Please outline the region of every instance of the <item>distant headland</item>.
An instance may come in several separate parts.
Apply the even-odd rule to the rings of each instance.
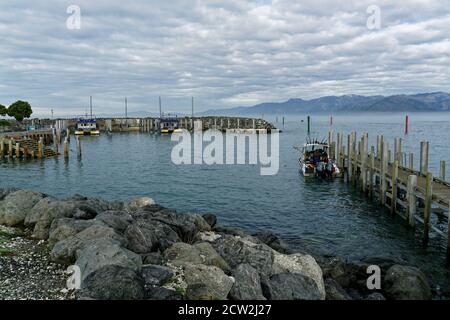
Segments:
[[[353,95],[331,96],[327,96],[309,100],[305,100],[300,98],[290,99],[284,102],[273,102],[263,103],[248,107],[239,107],[228,109],[221,109],[209,110],[202,113],[204,115],[213,115],[236,114],[242,115],[261,114],[290,114],[343,112],[427,112],[450,111],[450,94],[442,92],[435,92],[431,93],[424,93],[409,95],[404,94],[387,96],[378,95],[372,96]]]

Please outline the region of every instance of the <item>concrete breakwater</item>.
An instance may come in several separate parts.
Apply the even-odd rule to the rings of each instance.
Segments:
[[[238,228],[221,226],[213,214],[183,214],[156,204],[151,198],[141,197],[125,202],[108,202],[101,199],[76,195],[64,200],[34,191],[9,188],[0,189],[0,224],[23,230],[24,236],[48,246],[48,258],[53,262],[73,271],[69,283],[76,289],[74,294],[77,299],[229,299],[237,300],[308,299],[428,299],[439,296],[424,274],[416,268],[399,264],[395,261],[379,258],[370,258],[351,263],[340,257],[322,256],[313,256],[305,252],[294,252],[277,236],[269,232],[260,232],[252,235]],[[0,257],[2,266],[7,264],[14,252]],[[20,281],[0,278],[0,284],[14,282],[20,286]],[[379,267],[380,274],[368,272]]]

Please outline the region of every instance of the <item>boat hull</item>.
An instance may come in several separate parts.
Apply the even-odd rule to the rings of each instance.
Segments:
[[[80,136],[96,136],[100,135],[100,132],[97,130],[93,130],[95,131],[75,131],[75,135]]]

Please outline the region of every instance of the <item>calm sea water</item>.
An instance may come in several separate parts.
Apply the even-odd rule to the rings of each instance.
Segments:
[[[218,215],[221,223],[245,228],[249,230],[270,230],[276,232],[294,246],[315,252],[341,255],[353,260],[368,256],[380,256],[401,259],[426,271],[447,291],[450,287],[450,273],[445,267],[445,240],[433,234],[428,247],[423,247],[421,239],[421,227],[414,231],[407,229],[400,218],[390,216],[388,212],[339,180],[328,182],[303,178],[299,172],[298,155],[292,146],[303,144],[305,136],[306,117],[286,117],[285,125],[281,125],[281,115],[277,126],[284,131],[280,136],[280,170],[276,176],[261,176],[259,166],[255,165],[183,165],[179,166],[172,164],[170,154],[174,144],[169,137],[149,134],[118,134],[82,138],[83,155],[81,161],[76,158],[74,138],[72,139],[70,160],[66,163],[63,158],[40,161],[0,161],[0,186],[12,186],[37,190],[61,197],[66,197],[75,193],[104,198],[108,200],[125,200],[135,196],[150,196],[163,205],[185,212],[212,212]],[[335,115],[331,127],[328,116],[312,116],[313,135],[324,139],[330,129],[347,133],[354,130],[359,133],[368,132],[371,144],[375,144],[377,134],[383,134],[389,139],[392,147],[394,137],[403,137],[405,152],[415,152],[418,165],[419,141],[423,139],[430,141],[430,168],[437,175],[439,170],[439,160],[446,160],[450,168],[450,113],[433,114],[410,114],[410,135],[404,137],[404,114]],[[275,117],[267,119],[275,123]],[[443,227],[447,221],[440,221]]]

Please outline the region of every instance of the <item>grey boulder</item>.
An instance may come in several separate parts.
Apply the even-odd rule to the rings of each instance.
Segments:
[[[105,238],[102,238],[93,240],[84,248],[78,252],[75,264],[80,268],[82,282],[92,273],[106,266],[113,265],[122,267],[139,272],[142,267],[142,262],[140,256],[124,248],[114,240]]]
[[[125,232],[126,228],[133,222],[133,220],[132,216],[128,213],[124,211],[115,211],[109,210],[111,211],[105,211],[101,213],[96,216],[95,220],[100,221],[114,229],[120,233],[121,233]]]
[[[7,226],[15,226],[23,224],[27,215],[28,215],[33,207],[42,199],[46,197],[44,194],[27,190],[19,190],[14,192],[9,193],[0,203],[0,224],[3,224]]]
[[[137,271],[117,265],[107,265],[89,274],[82,283],[79,295],[80,299],[111,300],[141,300],[145,298],[145,294],[144,281]]]
[[[187,244],[182,242],[179,242],[174,244],[169,248],[163,252],[163,258],[167,261],[172,265],[177,266],[184,266],[187,264],[202,264],[206,265],[215,266],[225,271],[229,271],[230,268],[226,261],[221,257],[211,245],[211,244],[203,242],[192,245]]]
[[[430,286],[424,274],[418,269],[413,267],[397,265],[393,265],[386,273],[384,281],[384,289],[389,299],[402,300],[429,300],[432,296]]]
[[[146,299],[153,300],[182,300],[183,296],[178,292],[174,290],[169,289],[162,287],[151,287],[146,289]]]
[[[142,267],[142,269],[141,273],[146,285],[153,286],[161,286],[163,285],[173,277],[174,273],[170,268],[162,266],[154,265],[146,265]]]
[[[234,270],[239,264],[247,263],[257,270],[262,275],[268,275],[272,274],[272,266],[274,258],[274,250],[264,244],[256,244],[247,238],[243,238],[239,236],[223,235],[211,244],[218,253],[228,264]]]
[[[263,231],[253,234],[253,236],[276,251],[281,253],[288,254],[292,253],[292,252],[287,244],[279,237],[273,233],[268,231]]]
[[[198,300],[207,297],[213,300],[225,300],[227,297],[234,283],[234,279],[228,276],[220,269],[214,266],[197,265],[189,264],[185,267],[184,273],[185,279],[188,286],[187,293],[187,299]]]
[[[262,290],[260,277],[256,269],[248,264],[241,264],[233,271],[233,275],[235,282],[229,294],[230,298],[234,300],[266,300],[263,294]]]
[[[295,273],[284,273],[280,274],[276,274],[262,281],[263,292],[265,297],[270,300],[322,300],[322,295],[317,286],[316,282],[310,278],[301,274]]]
[[[58,242],[76,234],[90,227],[97,222],[93,220],[78,220],[71,218],[62,218],[53,221],[50,228],[49,233],[49,242],[52,246]]]
[[[175,243],[181,241],[178,236],[177,233],[164,223],[158,221],[142,219],[138,219],[129,225],[125,230],[124,235],[128,242],[128,248],[134,252],[142,254],[157,251],[163,251]]]
[[[77,252],[92,244],[93,240],[104,238],[109,239],[121,245],[126,245],[126,240],[115,232],[112,228],[105,226],[95,224],[86,229],[55,244],[51,252],[51,256],[52,260],[60,263],[69,264],[74,262],[77,257]]]
[[[347,293],[341,286],[339,283],[334,280],[330,278],[328,278],[324,280],[326,295],[326,300],[351,300],[351,298]]]

